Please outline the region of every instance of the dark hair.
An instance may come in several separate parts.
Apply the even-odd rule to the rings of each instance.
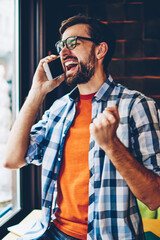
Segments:
[[[81,15],[77,15],[67,19],[62,22],[59,31],[61,35],[64,33],[66,29],[74,25],[79,24],[87,24],[89,27],[89,31],[90,37],[96,39],[98,43],[102,42],[106,42],[108,46],[108,51],[104,58],[103,63],[104,72],[107,74],[107,68],[111,60],[115,50],[116,40],[115,36],[111,29],[109,28],[107,24],[102,22],[99,20],[89,17]]]

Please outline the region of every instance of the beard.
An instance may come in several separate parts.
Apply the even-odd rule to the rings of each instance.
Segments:
[[[74,87],[78,84],[83,84],[89,82],[92,76],[94,75],[95,71],[95,55],[94,51],[95,47],[93,45],[89,55],[87,63],[81,61],[78,65],[78,71],[74,74],[67,76],[65,74],[65,80],[68,86]]]

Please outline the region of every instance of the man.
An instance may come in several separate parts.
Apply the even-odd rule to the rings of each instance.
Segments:
[[[138,92],[130,90],[120,85],[115,84],[111,77],[107,73],[107,67],[113,55],[115,43],[114,36],[105,24],[93,19],[82,16],[75,16],[63,22],[60,29],[61,39],[56,45],[65,73],[65,79],[67,83],[77,85],[73,91],[55,102],[45,114],[40,122],[33,126],[38,110],[46,95],[63,81],[64,77],[51,81],[47,80],[42,63],[52,61],[57,56],[49,56],[41,60],[33,78],[33,83],[28,96],[12,129],[8,143],[6,158],[4,165],[10,168],[19,168],[29,163],[42,164],[42,219],[21,239],[70,239],[119,240],[144,239],[142,224],[136,201],[136,197],[153,210],[160,206],[160,179],[158,175],[160,171],[160,142],[159,119],[157,108],[154,102]]]

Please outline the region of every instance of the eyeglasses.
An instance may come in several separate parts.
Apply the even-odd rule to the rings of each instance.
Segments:
[[[95,44],[99,44],[94,38],[90,38],[77,36],[71,36],[64,40],[59,40],[55,45],[56,49],[58,53],[59,54],[64,47],[65,46],[70,50],[74,49],[76,47],[77,43],[77,39],[81,39],[91,41],[95,43]]]

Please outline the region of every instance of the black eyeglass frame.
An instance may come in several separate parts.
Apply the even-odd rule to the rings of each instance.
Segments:
[[[64,43],[66,47],[70,50],[74,49],[77,45],[77,39],[81,39],[93,42],[97,45],[100,43],[96,40],[97,39],[92,38],[77,36],[71,36],[69,37],[64,40],[60,40],[57,42],[56,42],[55,46],[58,53],[59,54],[61,52],[62,48],[61,49],[59,52],[60,47],[58,47],[58,46],[60,42],[63,43],[62,47],[63,46],[64,47]],[[72,47],[68,47],[67,40],[70,38],[75,38],[75,43]]]

